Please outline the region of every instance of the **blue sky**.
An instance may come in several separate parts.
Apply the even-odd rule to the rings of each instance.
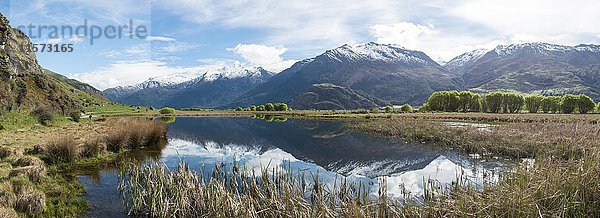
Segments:
[[[114,39],[100,38],[90,45],[90,37],[79,36],[50,39],[46,37],[33,39],[34,43],[74,43],[74,53],[38,53],[39,62],[44,67],[91,84],[100,89],[142,82],[151,77],[173,74],[197,74],[208,69],[237,63],[242,65],[259,66],[277,72],[286,68],[296,61],[315,56],[327,50],[346,44],[366,43],[372,41],[399,45],[409,49],[422,50],[439,62],[447,61],[459,54],[479,48],[492,48],[500,44],[540,41],[566,45],[589,44],[600,44],[600,29],[596,23],[600,18],[600,2],[591,0],[558,0],[554,1],[534,0],[432,0],[428,1],[416,0],[301,0],[238,0],[234,1],[202,0],[110,0],[99,1],[79,0],[39,0],[21,1],[11,0],[0,4],[0,11],[10,19],[13,27],[31,24],[35,25],[80,26],[87,20],[89,25],[97,25],[103,27],[128,25],[131,20],[138,26],[142,25],[150,29],[147,39],[130,38]]]

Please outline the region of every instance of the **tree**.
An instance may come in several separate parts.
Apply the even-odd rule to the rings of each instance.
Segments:
[[[429,97],[428,102],[428,106],[431,111],[445,111],[448,99],[446,95],[447,92],[435,92]]]
[[[257,107],[253,105],[253,106],[250,107],[251,112],[252,111],[256,111],[257,109]]]
[[[459,109],[461,112],[468,112],[470,109],[470,105],[472,94],[471,92],[466,91],[463,91],[459,92],[459,100],[460,104]]]
[[[406,113],[410,113],[414,112],[414,110],[412,106],[408,104],[405,104],[400,107],[400,111]]]
[[[560,107],[561,97],[555,96],[549,96],[543,98],[541,104],[541,108],[544,113],[554,113],[558,112]]]
[[[448,103],[446,107],[446,112],[457,112],[460,106],[460,101],[459,92],[457,91],[449,91],[447,95],[448,101],[447,101]]]
[[[480,94],[476,93],[472,93],[471,96],[471,98],[469,102],[469,111],[473,112],[474,111],[482,111],[482,98]]]
[[[579,97],[578,105],[579,111],[580,113],[584,114],[594,110],[594,108],[596,105],[593,100],[593,99],[588,96],[584,94],[580,94],[578,97]]]
[[[521,94],[515,93],[504,93],[504,99],[503,103],[505,112],[512,113],[518,113],[524,105],[525,103],[525,99]]]
[[[500,92],[492,92],[487,94],[486,93],[485,97],[487,105],[489,112],[494,113],[499,113],[501,112],[504,99],[504,94]]]
[[[257,111],[265,111],[265,106],[263,105],[261,105],[257,107]]]
[[[540,110],[544,97],[537,95],[531,95],[526,97],[525,98],[525,104],[527,108],[530,113],[536,113]]]
[[[561,108],[562,112],[566,114],[570,114],[573,113],[578,106],[579,102],[579,96],[569,94],[562,96]]]
[[[388,106],[385,107],[385,112],[387,113],[391,113],[395,110],[394,109],[393,107],[388,105]]]
[[[264,105],[264,109],[267,111],[274,111],[275,108],[273,104],[272,103],[268,103]]]
[[[279,103],[275,104],[275,111],[287,111],[289,109],[287,105],[288,104],[282,103]]]

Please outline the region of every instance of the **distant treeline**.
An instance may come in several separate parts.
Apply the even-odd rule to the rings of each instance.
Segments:
[[[561,96],[523,95],[519,93],[505,92],[491,92],[486,94],[482,94],[466,91],[442,91],[433,93],[429,98],[427,103],[422,106],[418,111],[433,111],[456,112],[479,112],[502,113],[518,113],[525,110],[531,113],[536,113],[540,112],[547,113],[563,113],[567,114],[576,113],[586,113],[593,112],[597,106],[591,98],[583,94],[578,95],[568,94]]]
[[[255,105],[247,107],[246,108],[238,107],[234,110],[238,111],[290,111],[291,109],[287,104],[283,103],[274,103],[276,104],[270,103],[268,103],[264,105],[254,106]]]

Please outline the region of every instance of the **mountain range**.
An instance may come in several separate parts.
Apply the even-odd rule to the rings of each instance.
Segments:
[[[278,73],[270,72],[260,67],[228,66],[204,72],[195,72],[195,77],[181,74],[149,79],[142,84],[108,89],[101,92],[91,86],[44,69],[38,64],[35,53],[30,51],[31,43],[28,37],[20,31],[11,27],[7,19],[0,14],[0,110],[30,110],[37,107],[47,107],[63,113],[91,104],[100,104],[108,100],[135,105],[147,105],[157,107],[174,107],[229,108],[264,104],[268,102],[285,102],[295,109],[355,109],[408,103],[417,106],[425,102],[432,92],[444,90],[469,90],[478,92],[509,91],[546,95],[560,95],[570,93],[583,93],[596,100],[600,100],[600,45],[567,46],[544,43],[526,43],[500,46],[487,50],[477,50],[460,55],[442,66],[433,60],[424,52],[407,49],[397,45],[370,43],[358,45],[344,45],[296,63],[289,68]]]
[[[400,46],[374,43],[358,45],[345,45],[326,51],[318,56],[300,61],[282,72],[275,74],[256,68],[252,70],[237,66],[234,75],[245,75],[231,78],[232,70],[225,68],[209,73],[214,78],[205,83],[204,75],[194,79],[177,79],[171,76],[168,82],[155,78],[138,85],[109,89],[103,92],[111,100],[129,104],[161,106],[186,107],[231,108],[239,106],[259,105],[269,102],[287,102],[292,107],[302,109],[351,109],[404,104],[420,105],[425,102],[431,93],[442,90],[469,90],[478,92],[509,91],[547,95],[560,95],[568,93],[584,93],[595,99],[600,99],[600,46],[594,45],[562,46],[545,43],[528,43],[498,46],[493,49],[480,49],[460,55],[442,66],[435,62],[423,52],[406,49]]]

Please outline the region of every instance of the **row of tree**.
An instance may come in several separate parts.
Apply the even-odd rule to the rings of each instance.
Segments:
[[[568,94],[561,96],[547,96],[533,95],[525,96],[519,93],[503,92],[493,92],[482,95],[481,94],[467,91],[442,91],[433,93],[429,98],[428,102],[422,106],[421,111],[469,112],[511,113],[517,113],[523,110],[533,113],[543,112],[546,113],[564,113],[568,114],[577,112],[582,113],[588,113],[593,111],[596,106],[593,99],[583,94],[578,95]]]
[[[290,108],[289,108],[287,104],[283,103],[278,103],[274,104],[272,103],[268,103],[264,105],[245,107],[247,108],[238,107],[234,110],[239,111],[288,111],[292,109]]]

